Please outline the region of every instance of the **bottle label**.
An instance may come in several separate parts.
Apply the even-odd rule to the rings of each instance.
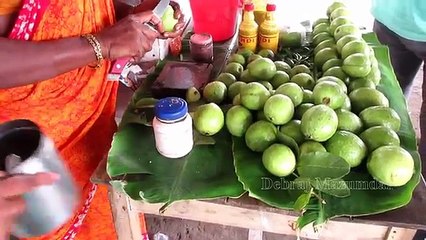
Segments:
[[[240,47],[241,47],[245,49],[252,50],[250,51],[255,52],[257,47],[257,37],[256,35],[250,36],[241,36],[240,34],[239,39],[239,43]]]
[[[260,49],[269,49],[276,53],[278,49],[279,36],[278,34],[272,35],[264,35],[260,34],[259,37],[259,43]]]

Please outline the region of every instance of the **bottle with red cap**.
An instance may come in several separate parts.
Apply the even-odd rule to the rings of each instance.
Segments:
[[[244,12],[243,19],[240,25],[239,30],[239,47],[245,49],[251,50],[251,51],[255,52],[257,47],[258,33],[258,25],[255,20],[254,11],[254,7],[253,3],[248,3],[244,5]]]
[[[265,19],[261,24],[259,28],[259,46],[260,50],[265,49],[269,49],[276,53],[278,49],[279,37],[279,28],[277,24],[274,16],[276,9],[276,5],[274,4],[267,4],[266,9]]]

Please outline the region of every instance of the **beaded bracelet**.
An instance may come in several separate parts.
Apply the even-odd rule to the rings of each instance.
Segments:
[[[95,55],[96,55],[97,63],[93,68],[100,68],[104,59],[102,53],[102,51],[101,46],[99,42],[95,37],[94,35],[90,34],[86,34],[81,36],[86,39],[93,48]]]

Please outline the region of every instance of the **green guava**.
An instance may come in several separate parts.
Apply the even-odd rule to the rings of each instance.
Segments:
[[[245,133],[250,125],[252,124],[253,120],[253,118],[251,112],[247,109],[242,106],[238,105],[232,107],[227,111],[225,119],[225,123],[228,130],[231,134],[232,135],[238,137],[242,137]]]
[[[304,136],[302,132],[301,131],[301,121],[299,120],[292,120],[280,127],[280,132],[293,139],[298,144],[299,144],[303,143],[304,139]]]
[[[351,81],[348,87],[349,87],[349,91],[351,92],[359,88],[365,87],[375,89],[376,87],[376,85],[371,80],[364,78],[358,78]]]
[[[399,187],[404,185],[408,183],[412,177],[415,171],[414,166],[414,160],[408,151],[398,146],[384,146],[379,148],[372,152],[372,153],[367,161],[367,169],[374,179],[383,184],[393,187]]]
[[[282,144],[273,144],[264,151],[262,157],[262,162],[267,171],[274,175],[278,177],[284,177],[289,175],[293,173],[296,167],[296,158],[294,154],[290,148]]]
[[[323,145],[321,143],[313,141],[307,141],[303,143],[299,146],[299,155],[301,156],[305,154],[316,152],[325,152],[327,151]]]
[[[384,94],[379,91],[375,89],[366,87],[356,89],[349,94],[349,97],[351,101],[352,107],[353,112],[358,113],[367,108],[373,106],[380,106],[389,107],[389,101]]]
[[[174,10],[169,4],[166,9],[162,17],[162,24],[165,32],[173,32],[174,30],[175,25],[178,23],[178,19],[175,19],[174,16]]]
[[[229,87],[232,84],[236,82],[237,80],[234,75],[233,75],[230,73],[223,73],[219,74],[215,81],[219,81],[224,83],[227,86],[225,87]]]
[[[303,114],[301,121],[301,130],[307,140],[313,140],[318,142],[322,142],[326,141],[333,136],[337,129],[338,124],[338,120],[337,115],[333,109],[325,105],[321,104],[322,105],[317,105],[310,108]]]
[[[289,76],[286,72],[278,70],[270,82],[272,85],[274,89],[276,89],[280,86],[290,81],[290,77]]]
[[[347,91],[347,87],[345,83],[339,78],[334,76],[325,76],[321,77],[321,78],[317,80],[317,84],[324,81],[330,81],[336,83],[341,87],[342,90],[346,95]]]
[[[282,94],[287,96],[292,100],[295,107],[301,104],[303,100],[303,91],[301,87],[300,87],[295,83],[290,82],[282,85],[277,89],[276,88],[275,94]]]
[[[275,61],[274,63],[276,67],[277,71],[283,71],[287,73],[289,76],[291,73],[291,68],[289,64],[283,61]]]
[[[388,127],[395,131],[396,132],[400,130],[401,122],[401,120],[397,112],[393,109],[389,107],[379,106],[373,106],[363,110],[359,115],[361,119],[367,128],[375,126],[383,126]]]
[[[345,7],[345,4],[341,2],[336,1],[334,2],[327,8],[326,13],[329,18],[331,14],[334,10],[335,10],[339,8]]]
[[[276,73],[276,67],[274,63],[271,59],[267,58],[260,58],[255,60],[248,64],[247,68],[251,76],[259,80],[269,81],[269,80],[273,78]]]
[[[232,83],[228,88],[228,98],[232,101],[235,97],[236,96],[240,93],[242,87],[246,85],[246,83],[244,82],[239,81]]]
[[[222,82],[218,81],[214,81],[209,83],[204,87],[203,92],[203,96],[206,101],[218,104],[222,103],[223,101],[227,96],[227,89],[226,85]]]
[[[244,71],[244,67],[239,63],[235,62],[229,62],[225,67],[223,72],[225,73],[229,73],[233,75],[234,75],[237,80],[241,78],[240,77],[243,71]]]
[[[296,108],[295,115],[296,119],[302,119],[303,114],[309,109],[315,105],[312,103],[303,103],[301,104]]]
[[[302,103],[313,103],[314,101],[313,97],[313,93],[312,91],[307,89],[303,89],[303,99]]]
[[[270,96],[270,92],[260,83],[256,82],[251,82],[242,87],[240,91],[240,98],[242,105],[250,110],[258,110],[263,109],[263,107],[266,101]]]
[[[360,138],[364,141],[367,146],[369,151],[371,152],[378,148],[382,146],[389,146],[391,145],[398,146],[400,145],[400,141],[399,137],[396,132],[391,129],[387,127],[379,126],[375,126],[369,128],[360,134]]]
[[[201,95],[199,91],[194,87],[190,87],[192,88],[187,89],[186,96],[186,101],[190,103],[199,101],[201,99]]]
[[[255,82],[256,80],[255,78],[251,76],[248,70],[246,70],[248,69],[244,70],[241,74],[239,81],[247,83],[251,82]]]
[[[367,147],[363,141],[356,135],[350,132],[346,131],[337,131],[325,144],[327,151],[340,157],[344,159],[351,167],[355,167],[359,166],[367,155],[368,151],[367,152]]]
[[[260,120],[252,124],[247,130],[245,136],[245,140],[247,147],[251,150],[255,152],[263,152],[271,145],[276,142],[277,136],[277,128],[273,124],[269,122],[264,120]]]
[[[311,73],[310,69],[305,65],[301,64],[299,65],[294,66],[291,70],[291,72],[290,76],[292,77],[300,73],[312,74]]]
[[[225,120],[224,115],[221,109],[217,104],[213,103],[207,103],[209,104],[200,105],[196,110],[194,114],[194,125],[197,131],[206,136],[211,136],[217,133],[221,130],[224,125]]]
[[[340,85],[334,82],[330,81],[323,81],[318,83],[317,84],[313,90],[313,95],[314,103],[318,105],[319,104],[323,104],[328,106],[333,109],[337,109],[341,107],[343,105],[345,98],[344,99],[345,94]]]
[[[243,55],[235,53],[233,54],[229,57],[228,63],[233,62],[235,62],[241,64],[243,66],[245,66],[246,62],[246,58]]]
[[[310,74],[304,73],[298,73],[291,78],[291,82],[293,82],[300,86],[301,88],[305,89],[312,90],[315,85],[315,82],[313,78]]]
[[[331,59],[325,62],[322,67],[322,71],[325,72],[329,69],[333,67],[340,67],[343,63],[344,62],[340,59],[338,59],[334,58],[336,59]]]
[[[280,94],[278,94],[270,97],[265,103],[263,110],[265,117],[271,122],[275,125],[281,125],[285,124],[290,121],[293,117],[294,113],[294,105],[292,101],[288,96]]]
[[[359,134],[362,130],[363,128],[363,124],[360,118],[355,114],[347,110],[341,109],[337,109],[336,112],[338,119],[338,130],[348,131],[351,132],[355,134]]]

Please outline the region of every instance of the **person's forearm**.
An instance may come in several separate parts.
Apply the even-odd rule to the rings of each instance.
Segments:
[[[89,64],[96,61],[96,56],[92,47],[85,38],[76,37],[57,40],[37,42],[10,40],[6,38],[0,38],[0,88],[8,88],[26,85],[49,79],[51,78]]]

